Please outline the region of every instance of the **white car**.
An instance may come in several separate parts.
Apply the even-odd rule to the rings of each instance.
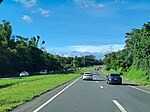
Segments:
[[[85,72],[83,75],[83,80],[93,80],[93,74],[90,72]]]
[[[20,77],[23,76],[29,76],[29,73],[25,71],[23,71],[20,73]]]

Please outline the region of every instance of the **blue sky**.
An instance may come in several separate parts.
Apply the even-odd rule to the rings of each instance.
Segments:
[[[118,50],[123,48],[125,43],[125,33],[130,31],[134,28],[140,28],[145,23],[149,22],[150,16],[150,0],[4,0],[0,6],[0,21],[5,20],[10,21],[13,28],[13,34],[20,35],[24,37],[30,37],[40,35],[41,39],[46,41],[44,47],[50,52],[76,51],[83,52],[87,51],[91,52],[95,52],[108,51],[112,45],[114,51]]]

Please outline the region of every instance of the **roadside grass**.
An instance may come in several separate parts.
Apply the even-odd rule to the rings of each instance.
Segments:
[[[146,71],[138,70],[133,66],[134,67],[130,67],[132,68],[127,72],[124,74],[124,80],[133,82],[134,83],[145,86],[150,87],[150,78],[146,75]]]
[[[116,73],[116,71],[112,69],[111,69],[108,71],[104,68],[101,70],[104,75],[107,75],[111,73]]]
[[[7,112],[11,110],[17,106],[26,102],[42,94],[59,86],[75,78],[80,76],[82,74],[87,71],[90,71],[94,69],[92,66],[91,68],[87,68],[82,70],[76,71],[74,73],[64,74],[59,74],[43,75],[37,76],[25,77],[17,79],[13,79],[3,80],[0,81],[0,112]]]
[[[123,72],[122,71],[122,68],[118,68],[117,70],[111,69],[108,71],[104,68],[102,70],[102,74],[103,72],[106,76],[106,74],[115,73],[121,73],[122,72],[124,74],[122,76],[123,80],[128,81],[126,82],[131,82],[136,84],[145,86],[150,87],[150,78],[148,78],[147,74],[146,76],[146,71],[138,70],[133,66],[133,68],[132,66],[128,72]]]

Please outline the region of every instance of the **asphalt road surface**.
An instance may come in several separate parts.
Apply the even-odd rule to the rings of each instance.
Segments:
[[[30,111],[26,109],[27,112],[78,112],[150,112],[150,90],[136,85],[127,83],[123,83],[122,85],[107,85],[105,81],[105,77],[98,72],[97,71],[93,71],[94,76],[94,80],[92,81],[83,81],[81,77],[76,80],[68,85],[58,92],[50,97],[49,99],[41,104],[37,107],[36,106],[30,110]],[[22,112],[25,112],[25,110],[22,110]]]

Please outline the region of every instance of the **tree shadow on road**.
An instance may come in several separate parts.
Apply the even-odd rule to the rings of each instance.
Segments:
[[[94,79],[92,80],[85,80],[88,81],[106,81],[104,80]]]
[[[106,80],[94,79],[92,80],[90,81],[104,81]]]
[[[138,86],[140,85],[129,83],[123,83],[120,85],[125,86]]]
[[[103,74],[92,74],[95,75],[99,75],[99,76]]]

